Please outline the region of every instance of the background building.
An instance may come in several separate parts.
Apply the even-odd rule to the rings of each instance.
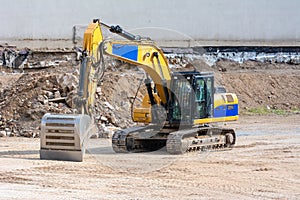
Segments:
[[[253,42],[269,42],[284,45],[298,45],[300,38],[300,1],[296,0],[204,0],[191,0],[187,1],[179,0],[153,0],[149,1],[133,0],[128,0],[124,1],[118,0],[89,0],[85,1],[79,0],[0,0],[1,7],[0,16],[0,42],[17,42],[25,39],[29,45],[49,44],[54,46],[60,43],[64,45],[69,45],[73,35],[73,27],[83,27],[89,23],[93,18],[102,18],[106,23],[119,24],[123,27],[136,33],[148,36],[155,40],[181,45],[194,45],[192,40],[199,41],[200,44],[224,44],[236,41],[242,44]]]

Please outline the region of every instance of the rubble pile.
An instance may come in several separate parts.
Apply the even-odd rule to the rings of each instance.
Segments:
[[[74,89],[72,84],[67,87],[63,87],[58,83],[62,77],[61,75],[52,75],[46,72],[37,72],[39,73],[24,74],[19,78],[13,86],[5,88],[0,94],[0,112],[2,116],[0,130],[10,132],[13,137],[15,135],[20,136],[38,136],[39,124],[42,116],[47,112],[62,113],[71,113],[71,109],[64,103],[63,103],[69,92]]]
[[[183,67],[191,61],[194,60],[203,60],[206,64],[210,66],[214,66],[220,61],[231,61],[240,64],[250,61],[254,61],[258,63],[271,63],[269,64],[279,63],[277,64],[284,63],[294,65],[300,65],[300,56],[299,49],[287,49],[281,48],[282,49],[275,48],[251,48],[239,49],[235,47],[231,47],[218,49],[217,47],[204,47],[206,48],[195,47],[195,50],[191,49],[185,49],[185,51],[179,51],[175,49],[165,48],[164,49],[166,57],[168,58],[172,67]]]
[[[218,52],[216,53],[207,53],[203,55],[204,58],[207,64],[211,66],[215,64],[217,62],[223,60],[227,60],[236,62],[241,64],[247,61],[255,61],[265,63],[279,63],[296,64],[300,64],[300,54],[296,52],[292,52],[267,53],[261,52],[263,53],[253,52]]]
[[[74,58],[78,55],[74,50],[67,49],[63,49],[59,51],[57,50],[53,52],[51,51],[46,52],[42,51],[33,51],[28,48],[20,49],[13,45],[13,46],[7,44],[3,45],[0,44],[0,65],[7,68],[16,70],[18,69],[22,70],[27,69],[37,69],[53,67],[57,66],[68,65],[78,63],[79,60]]]
[[[79,76],[78,70],[73,70],[73,72],[63,73],[55,73],[46,71],[26,73],[20,76],[14,84],[0,90],[0,136],[15,136],[38,137],[40,132],[40,120],[45,113],[53,113],[70,114],[75,111],[72,107],[72,100],[77,91],[78,80]],[[104,76],[104,80],[98,86],[95,98],[94,117],[99,128],[100,135],[110,135],[117,127],[124,128],[133,124],[130,113],[131,109],[131,102],[134,97],[139,82],[138,77],[142,75],[137,71],[126,70],[118,73],[109,72]],[[141,94],[140,92],[136,102],[141,102]],[[63,69],[58,70],[63,72]]]
[[[125,70],[123,72],[118,71],[117,73],[112,71],[106,72],[103,79],[97,89],[95,98],[96,98],[95,106],[94,111],[94,116],[99,129],[99,135],[105,137],[110,136],[116,128],[125,128],[135,125],[131,118],[131,110],[132,102],[136,107],[142,102],[142,98],[146,92],[146,90],[143,85],[141,87],[134,102],[133,102],[133,101],[139,85],[143,77],[143,72],[139,71]]]

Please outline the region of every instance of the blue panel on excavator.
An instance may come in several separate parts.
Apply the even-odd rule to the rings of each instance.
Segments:
[[[117,44],[113,44],[112,49],[112,53],[115,55],[127,58],[128,59],[135,61],[137,61],[138,53],[138,46],[136,45],[129,45]]]
[[[214,109],[214,116],[215,118],[222,117],[226,117],[237,116],[238,114],[238,104],[233,104],[229,105],[224,105],[218,106],[218,107]]]

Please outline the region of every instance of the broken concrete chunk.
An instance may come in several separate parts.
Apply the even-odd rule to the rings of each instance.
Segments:
[[[114,107],[108,102],[104,102],[105,106],[112,110],[114,110]]]
[[[5,137],[6,135],[6,131],[0,131],[0,137]]]
[[[104,116],[102,116],[101,115],[100,120],[103,121],[107,122],[108,120],[108,118]]]
[[[68,89],[66,90],[71,91],[77,88],[78,82],[78,76],[70,73],[68,73],[61,75],[57,76],[57,81],[63,90],[66,91],[65,89]]]
[[[8,131],[6,132],[6,136],[11,137],[15,136],[14,135],[12,132]]]
[[[61,98],[61,95],[59,91],[56,91],[54,94],[54,98]]]
[[[46,66],[46,62],[44,61],[40,61],[40,65],[41,67],[45,67]]]
[[[47,96],[49,99],[53,99],[54,98],[54,94],[50,91],[47,91]]]
[[[6,133],[7,132],[10,132],[12,130],[9,128],[5,128]]]
[[[99,87],[97,87],[96,92],[97,94],[101,94],[101,88]]]
[[[48,98],[47,100],[46,98],[42,103],[45,105],[47,105],[49,102]]]
[[[42,95],[38,95],[38,96],[37,100],[42,103],[44,103],[45,99],[46,98]]]

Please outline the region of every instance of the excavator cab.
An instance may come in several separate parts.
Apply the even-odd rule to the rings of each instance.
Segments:
[[[193,71],[191,72],[178,72],[173,74],[171,86],[172,95],[170,108],[169,115],[169,119],[170,125],[175,126],[180,124],[183,125],[192,125],[195,119],[209,118],[213,116],[213,106],[214,98],[213,94],[214,82],[214,77],[212,72],[202,73]]]

